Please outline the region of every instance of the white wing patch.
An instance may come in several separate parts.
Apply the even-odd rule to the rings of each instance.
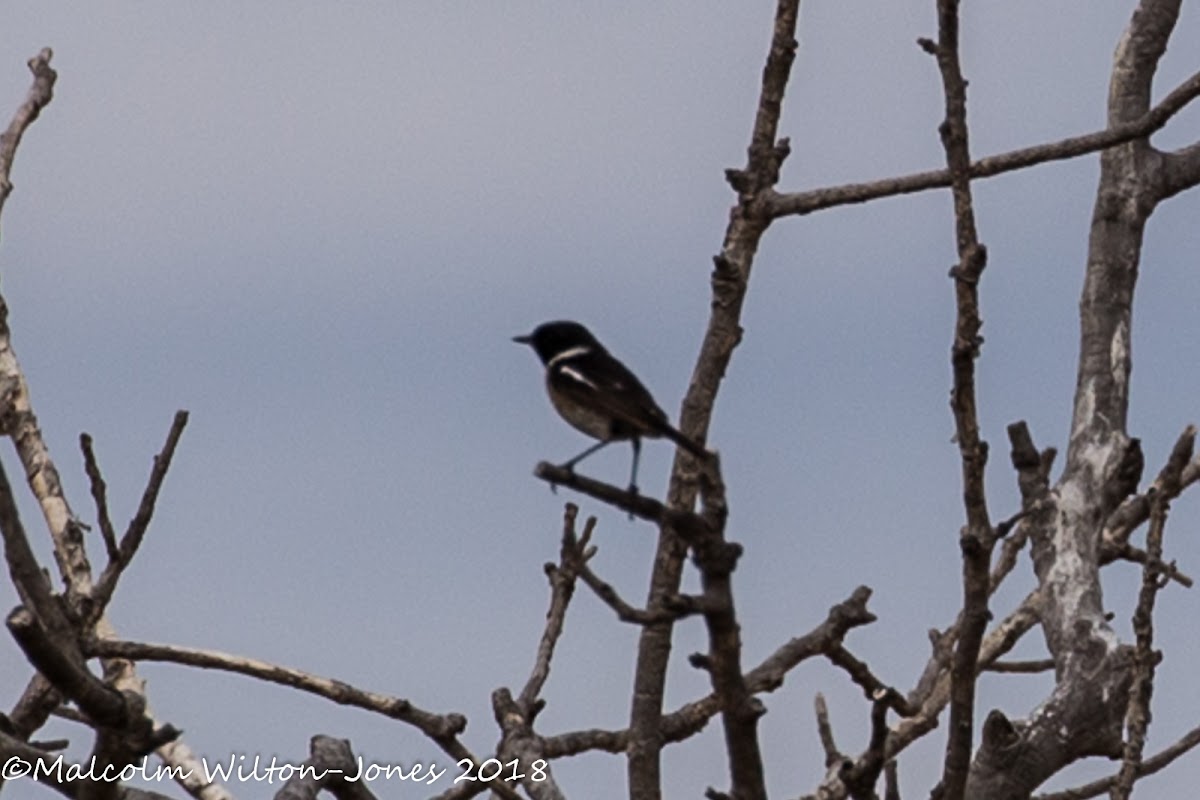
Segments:
[[[591,348],[584,346],[577,346],[568,349],[557,354],[547,362],[547,367],[553,367],[557,364],[565,360],[578,356],[584,355],[591,352]]]
[[[566,366],[558,368],[559,373],[568,376],[576,381],[593,389],[597,388],[593,382],[587,379],[584,375],[573,368]]]

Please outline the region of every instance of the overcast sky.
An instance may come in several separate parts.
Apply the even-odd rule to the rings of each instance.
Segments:
[[[547,319],[579,318],[635,370],[675,419],[708,316],[708,277],[733,197],[721,174],[744,160],[774,3],[673,1],[653,3],[31,3],[6,6],[0,31],[0,118],[7,120],[30,84],[24,61],[48,45],[60,75],[54,101],[21,144],[3,222],[0,279],[36,411],[76,512],[94,519],[76,437],[93,433],[118,525],[126,523],[177,407],[192,414],[149,535],[110,610],[122,637],[219,649],[283,663],[471,718],[465,742],[486,754],[497,740],[488,693],[526,680],[549,598],[541,563],[557,558],[563,501],[530,475],[537,460],[563,461],[587,444],[548,407],[536,358],[508,340]],[[960,596],[957,535],[963,516],[948,400],[954,242],[948,193],[938,191],[778,222],[763,239],[744,314],[745,335],[722,389],[709,442],[722,451],[731,508],[729,535],[747,547],[735,578],[748,666],[812,626],[859,584],[871,585],[879,623],[852,633],[847,644],[883,678],[908,691],[928,656],[927,629],[949,623]],[[1065,446],[1075,377],[1077,309],[1098,160],[1091,156],[977,184],[978,227],[991,256],[981,290],[986,342],[978,368],[983,434],[993,444],[988,483],[994,516],[1008,516],[1018,505],[1003,426],[1025,418],[1039,446]],[[887,3],[806,2],[781,130],[794,144],[780,187],[789,191],[940,166],[938,71],[914,40],[934,34],[933,0]],[[967,4],[962,22],[973,152],[978,156],[1103,127],[1108,67],[1132,4],[1022,2]],[[448,759],[403,725],[241,677],[146,664],[152,705],[210,760],[257,753],[300,762],[315,732],[348,738],[370,760],[406,763]],[[1198,411],[1200,196],[1194,190],[1160,207],[1149,225],[1135,310],[1131,434],[1142,438],[1151,474]],[[576,594],[537,725],[542,733],[626,725],[636,634],[583,589]],[[808,793],[823,772],[811,709],[815,692],[826,692],[843,749],[865,746],[869,707],[840,671],[813,661],[770,696],[761,728],[773,796]],[[1198,594],[1171,587],[1161,595],[1157,641],[1165,650],[1149,747],[1155,752],[1200,721],[1193,688]],[[633,603],[644,598],[656,532],[585,499],[583,513],[598,515],[596,570]],[[698,797],[705,786],[728,787],[716,722],[698,739],[666,751],[669,797]],[[554,765],[563,789],[574,799],[618,796],[625,759],[594,754]],[[1198,68],[1200,14],[1187,7],[1155,83],[1160,97]],[[1042,676],[983,679],[983,704],[1022,717],[1049,691]],[[708,684],[682,657],[705,646],[701,622],[681,624],[667,706],[703,695]],[[1166,547],[1185,571],[1200,572],[1196,492],[1175,504]],[[944,730],[900,757],[904,796],[923,796],[939,771]],[[1140,571],[1120,564],[1106,570],[1106,602],[1126,638]],[[1200,760],[1194,755],[1148,785],[1158,798],[1193,798]],[[11,707],[29,674],[14,644],[0,643],[0,707]],[[642,491],[663,493],[673,450],[656,441],[643,448]],[[612,447],[580,470],[620,485],[628,472],[628,447]],[[1172,147],[1200,138],[1200,111],[1190,109],[1154,141]],[[1002,612],[1033,585],[1027,559],[997,601]],[[233,783],[239,798],[269,797],[277,786]],[[381,797],[421,796],[407,786],[377,785]],[[86,743],[77,727],[55,722],[51,734]],[[22,496],[26,527],[41,534],[35,506]],[[1075,769],[1059,786],[1114,768]],[[1037,658],[1045,649],[1034,633],[1020,653]],[[20,465],[9,448],[1,458],[15,481]]]

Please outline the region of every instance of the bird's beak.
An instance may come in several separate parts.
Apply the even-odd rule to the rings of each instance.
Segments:
[[[532,335],[521,335],[512,337],[512,341],[519,344],[529,345],[532,341]]]

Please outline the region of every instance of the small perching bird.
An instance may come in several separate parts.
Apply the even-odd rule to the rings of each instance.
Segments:
[[[635,492],[641,438],[668,438],[698,458],[706,459],[709,455],[703,447],[674,428],[649,392],[632,372],[608,352],[582,324],[570,321],[554,321],[539,325],[531,334],[513,337],[513,341],[531,346],[546,367],[546,387],[553,406],[569,424],[600,442],[559,466],[568,470],[588,456],[614,441],[629,440],[634,450],[629,491]]]

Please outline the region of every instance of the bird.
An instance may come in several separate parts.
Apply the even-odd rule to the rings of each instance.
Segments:
[[[512,337],[514,342],[530,346],[544,365],[546,388],[552,405],[562,418],[576,429],[600,441],[559,466],[571,471],[577,463],[614,441],[630,440],[633,451],[629,492],[637,494],[637,472],[642,438],[667,438],[699,459],[706,459],[709,454],[704,447],[676,429],[638,378],[605,348],[587,328],[578,322],[561,320],[542,323],[529,334]]]

